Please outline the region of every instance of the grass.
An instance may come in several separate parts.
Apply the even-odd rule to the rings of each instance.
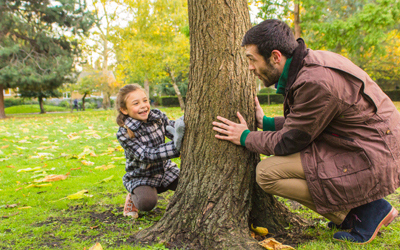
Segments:
[[[167,249],[162,243],[151,246],[141,246],[134,243],[132,234],[151,225],[162,217],[172,192],[163,193],[156,208],[150,212],[140,212],[140,217],[136,221],[122,216],[126,192],[120,180],[124,173],[124,153],[115,137],[116,128],[114,111],[85,111],[87,112],[59,113],[36,115],[16,115],[0,121],[0,184],[0,249],[81,249],[88,248],[98,242],[106,249],[154,249]],[[313,240],[298,245],[296,249],[400,249],[400,224],[397,219],[389,228],[384,228],[374,241],[366,246],[360,246],[347,243],[333,242],[332,237],[334,231],[326,230],[326,219],[285,199],[280,200],[285,203],[296,213],[313,222],[314,226],[306,232]],[[52,186],[35,187],[29,186],[37,180],[49,174],[68,175],[68,179],[48,183]],[[282,115],[280,105],[263,106],[267,116]],[[179,108],[163,108],[162,110],[172,119],[178,119],[183,113]],[[399,191],[386,198],[396,207],[400,208]],[[86,196],[80,199],[69,199],[65,197],[82,190],[87,190]],[[108,166],[107,171],[95,167]],[[180,165],[179,158],[172,160]],[[29,168],[38,170],[24,172]]]
[[[6,115],[12,114],[31,113],[40,113],[40,109],[39,105],[20,105],[18,106],[14,106],[6,108],[5,107],[5,111]],[[48,105],[44,105],[44,108],[46,112],[69,111],[67,110],[70,110],[64,107],[63,107]]]

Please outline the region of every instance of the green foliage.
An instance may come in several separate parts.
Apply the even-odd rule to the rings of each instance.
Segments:
[[[79,55],[80,51],[75,37],[85,35],[93,23],[92,14],[85,10],[86,6],[84,2],[76,0],[64,0],[55,2],[30,0],[23,0],[19,1],[1,1],[0,6],[1,17],[0,22],[0,84],[5,88],[12,88],[19,87],[21,96],[32,97],[47,97],[56,95],[55,90],[64,83],[72,80],[71,75],[74,64],[74,57]],[[67,33],[73,37],[66,37]]]
[[[166,107],[179,107],[179,101],[177,96],[162,96],[158,98],[159,105]],[[183,97],[184,103],[187,97]]]
[[[400,1],[396,0],[362,0],[360,1],[350,0],[329,1],[304,0],[295,3],[300,3],[300,15],[302,35],[308,47],[315,49],[329,50],[340,54],[348,58],[371,75],[374,80],[391,78],[396,77],[398,81],[398,74],[399,62],[398,41],[400,14]],[[260,0],[262,1],[254,0],[260,9],[259,17],[264,18],[276,18],[284,20],[293,25],[293,7],[294,1]],[[386,56],[389,54],[391,58]]]
[[[274,94],[276,93],[276,89],[272,88],[267,87],[269,88],[265,88],[259,89],[261,90],[257,93],[260,94]]]
[[[4,100],[4,102],[5,108],[13,106],[28,104],[38,104],[38,102],[39,101],[30,99],[16,98],[8,98]]]

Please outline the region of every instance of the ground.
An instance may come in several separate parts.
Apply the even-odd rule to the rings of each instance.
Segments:
[[[114,111],[93,111],[37,115],[9,115],[8,119],[0,120],[0,184],[0,249],[88,249],[98,241],[104,249],[192,249],[187,245],[174,246],[161,241],[151,246],[145,242],[135,242],[133,236],[137,232],[152,225],[162,217],[169,199],[174,193],[170,191],[161,194],[157,207],[152,212],[140,212],[138,220],[124,217],[122,211],[126,194],[121,179],[124,173],[124,155],[115,137],[116,127]],[[349,243],[334,242],[331,237],[335,231],[326,229],[327,220],[294,201],[279,199],[293,211],[309,221],[309,227],[299,231],[290,226],[277,235],[266,235],[297,249],[400,249],[400,223],[398,218],[388,228],[383,228],[376,239],[368,246],[360,246]],[[281,115],[281,107],[278,105],[262,106],[268,116]],[[65,180],[50,182],[34,182],[51,174],[68,176]],[[183,114],[178,108],[161,109],[172,119],[177,119]],[[386,198],[400,210],[400,189]],[[71,195],[83,190],[88,191],[74,200]],[[180,158],[173,160],[180,165]]]

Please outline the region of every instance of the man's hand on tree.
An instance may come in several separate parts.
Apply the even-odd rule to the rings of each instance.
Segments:
[[[241,124],[235,123],[225,118],[218,116],[216,118],[224,123],[217,122],[213,122],[214,127],[212,129],[224,135],[215,135],[216,139],[227,140],[237,145],[240,145],[240,138],[243,132],[243,131],[248,130],[248,127],[246,122],[242,116],[238,111],[237,115],[239,119],[240,123]]]
[[[261,129],[263,129],[263,119],[265,115],[264,116],[264,112],[260,105],[259,101],[257,97],[255,97],[255,105],[256,115],[256,119],[257,127]]]

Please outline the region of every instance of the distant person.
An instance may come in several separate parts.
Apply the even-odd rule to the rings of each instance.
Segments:
[[[73,109],[77,108],[75,109],[78,111],[79,110],[78,101],[77,99],[74,99],[73,104],[74,104]]]
[[[138,210],[149,211],[156,206],[158,198],[157,194],[162,193],[168,190],[175,190],[178,184],[180,169],[169,159],[179,157],[181,144],[183,138],[185,126],[183,116],[176,121],[169,120],[167,116],[158,109],[150,109],[149,99],[146,95],[145,91],[137,84],[130,84],[121,88],[117,94],[116,107],[118,114],[116,122],[120,126],[116,135],[118,140],[125,151],[126,163],[126,173],[123,177],[123,184],[128,192],[125,203],[124,210],[124,216],[138,217]],[[165,144],[165,136],[172,140]]]
[[[275,155],[259,162],[256,171],[256,181],[265,192],[295,200],[330,220],[328,227],[351,231],[336,232],[332,238],[341,241],[349,241],[360,244],[371,242],[383,225],[388,226],[398,214],[397,210],[383,198],[392,193],[400,186],[400,114],[390,99],[365,72],[343,56],[327,51],[315,51],[307,48],[302,38],[295,39],[291,29],[281,20],[266,20],[248,30],[243,39],[242,45],[249,60],[249,69],[268,87],[278,82],[277,91],[285,96],[283,117],[267,118],[257,99],[255,101],[255,114],[257,126],[264,131],[249,131],[245,119],[238,113],[240,125],[222,117],[216,117],[222,122],[214,122],[214,130],[222,134],[215,137],[243,146],[252,151],[266,155]]]

